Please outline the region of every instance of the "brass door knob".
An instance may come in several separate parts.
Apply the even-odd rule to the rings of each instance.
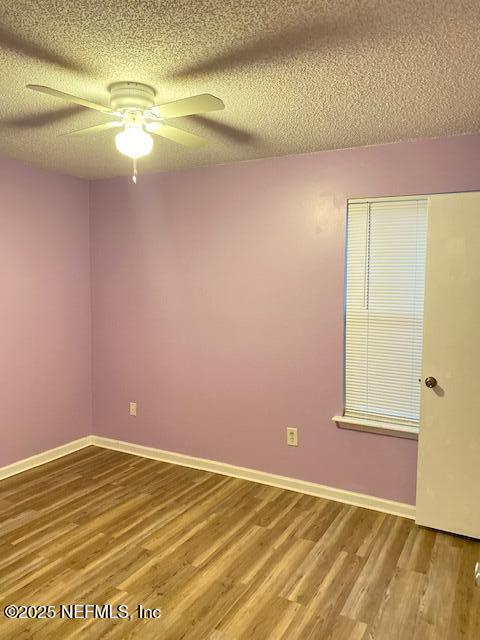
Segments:
[[[429,388],[433,388],[437,385],[437,381],[436,378],[430,376],[425,379],[425,385]]]

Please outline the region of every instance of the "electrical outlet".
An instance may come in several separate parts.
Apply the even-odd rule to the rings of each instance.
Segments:
[[[132,416],[136,416],[137,414],[137,402],[135,401],[131,401],[129,404],[129,414]]]
[[[288,429],[287,427],[287,444],[290,446],[298,446],[298,429],[293,427],[289,427]]]

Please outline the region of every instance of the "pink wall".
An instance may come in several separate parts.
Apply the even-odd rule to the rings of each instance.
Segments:
[[[89,208],[88,183],[23,165],[12,160],[0,159],[1,206],[0,213],[0,467],[91,433],[91,350],[90,319]]]
[[[467,136],[297,156],[145,176],[136,188],[126,179],[93,182],[86,182],[0,159],[1,204],[0,211],[0,417],[1,431],[0,466],[65,443],[92,432],[90,294],[93,306],[94,433],[407,502],[415,502],[416,442],[336,429],[330,417],[342,410],[343,272],[346,198],[351,197],[480,189],[480,135]],[[285,446],[285,428],[290,425],[299,427],[300,446],[296,449]],[[128,417],[128,400],[138,400],[138,418]],[[89,208],[91,212],[92,278],[90,283]]]
[[[347,197],[426,193],[480,188],[480,135],[476,135],[312,154],[145,176],[136,187],[124,178],[91,184],[91,203],[94,405],[94,432],[106,436],[262,470],[411,503],[415,499],[416,442],[337,429],[330,418],[342,411],[343,301],[345,210]],[[292,449],[285,444],[287,425],[298,426],[300,446]],[[138,400],[138,418],[128,417],[128,400]]]

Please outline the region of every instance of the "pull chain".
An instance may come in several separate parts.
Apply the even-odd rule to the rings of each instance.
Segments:
[[[135,157],[133,160],[133,171],[132,180],[134,183],[135,185],[137,182],[137,176],[138,172],[137,169],[137,160]]]

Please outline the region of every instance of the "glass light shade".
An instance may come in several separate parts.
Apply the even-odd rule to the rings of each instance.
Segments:
[[[126,128],[115,136],[115,140],[116,146],[119,152],[133,159],[137,159],[150,153],[153,146],[153,140],[151,136],[140,127],[133,127],[131,126]]]

